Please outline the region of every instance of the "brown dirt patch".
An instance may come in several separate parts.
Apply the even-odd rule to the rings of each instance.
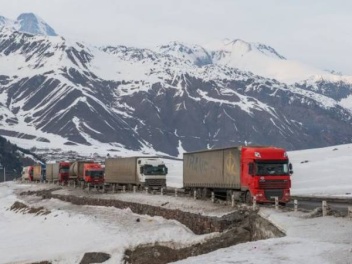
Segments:
[[[18,201],[16,201],[9,209],[16,212],[33,214],[38,215],[46,215],[50,213],[52,213],[51,212],[43,207],[30,207],[27,205]]]
[[[111,256],[109,254],[101,252],[87,252],[89,253],[85,253],[80,263],[81,264],[102,263],[110,259]]]

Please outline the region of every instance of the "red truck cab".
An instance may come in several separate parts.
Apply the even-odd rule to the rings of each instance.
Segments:
[[[272,203],[276,196],[281,204],[285,204],[290,201],[290,194],[291,182],[290,175],[293,173],[292,168],[285,150],[281,148],[271,147],[242,147],[241,182],[241,188],[249,189],[246,199],[248,202],[255,196],[258,203]]]
[[[69,179],[69,174],[70,162],[59,162],[59,167],[58,176],[59,182],[63,182],[67,183]]]
[[[34,181],[32,180],[34,180],[33,175],[34,177],[33,166],[25,166],[24,168],[23,166],[22,173],[22,180]]]
[[[83,168],[83,172],[84,178],[83,180],[87,183],[96,184],[100,184],[104,183],[104,169],[101,164],[97,163],[85,163]]]
[[[32,181],[34,180],[34,175],[33,166],[29,166],[28,168],[29,180]]]

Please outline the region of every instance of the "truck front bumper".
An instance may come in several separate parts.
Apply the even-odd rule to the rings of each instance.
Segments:
[[[255,194],[257,202],[262,203],[271,203],[275,202],[275,198],[277,197],[279,202],[282,203],[288,203],[290,200],[290,190],[288,189],[265,189],[263,190],[255,190]]]

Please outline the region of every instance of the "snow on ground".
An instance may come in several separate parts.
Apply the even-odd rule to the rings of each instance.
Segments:
[[[0,250],[1,254],[0,263],[27,263],[35,261],[50,260],[54,263],[78,263],[85,252],[107,252],[113,255],[107,263],[120,263],[125,249],[140,244],[158,241],[167,243],[182,244],[200,242],[211,235],[194,235],[188,228],[176,221],[163,219],[162,217],[152,217],[145,215],[137,215],[128,210],[91,206],[78,206],[54,199],[44,200],[34,196],[24,197],[16,197],[14,192],[19,190],[23,191],[37,189],[35,185],[18,184],[10,182],[0,185]],[[52,211],[49,215],[37,215],[17,213],[8,209],[17,199],[33,207],[44,207]]]
[[[78,263],[85,252],[98,251],[109,253],[113,257],[105,263],[120,263],[124,250],[141,243],[160,242],[179,246],[202,241],[213,234],[196,236],[187,228],[176,221],[144,215],[137,215],[128,210],[90,206],[77,206],[54,199],[42,200],[34,196],[15,196],[20,191],[43,188],[43,186],[7,182],[0,185],[0,263],[26,263],[43,260],[49,260],[53,263]],[[314,264],[329,263],[347,264],[352,263],[352,221],[346,217],[337,218],[333,216],[308,218],[309,213],[277,211],[269,208],[260,208],[260,214],[271,221],[286,233],[285,237],[245,243],[212,252],[208,254],[182,260],[176,263],[230,263],[269,264],[274,263],[283,264],[310,263]],[[351,196],[352,188],[352,176],[350,175],[349,162],[352,158],[352,145],[342,145],[333,147],[289,152],[289,157],[294,167],[292,178],[292,195],[308,195]],[[198,203],[191,199],[163,197],[149,194],[140,194],[132,198],[131,194],[118,193],[119,199],[143,202],[156,205],[167,202],[166,209],[185,205],[185,210],[203,214],[220,215],[232,210],[222,205],[217,209],[210,201]],[[38,215],[17,213],[8,209],[17,199],[31,206],[42,206],[52,211],[47,215]],[[164,160],[169,168],[168,186],[182,187],[182,162],[175,160]],[[65,189],[57,192],[69,192]]]
[[[345,144],[331,147],[298,151],[294,151],[288,152],[289,158],[293,165],[293,169],[294,173],[291,178],[292,184],[291,194],[294,195],[317,196],[336,196],[348,198],[348,197],[352,198],[352,171],[351,167],[352,157],[352,144]]]
[[[182,188],[183,184],[182,178],[183,172],[183,162],[180,160],[176,160],[164,159],[164,162],[168,169],[167,180],[167,186],[178,188]]]
[[[260,209],[261,215],[268,219],[285,231],[287,235],[281,238],[277,238],[245,243],[216,251],[205,255],[190,258],[174,263],[181,264],[212,263],[213,264],[238,263],[249,264],[296,264],[300,263],[319,264],[348,264],[352,263],[352,221],[345,218],[323,217],[307,219],[304,213],[294,212],[289,213],[277,212],[271,209]]]
[[[53,194],[64,195],[89,196],[94,198],[111,199],[116,199],[128,202],[141,203],[154,206],[161,206],[164,208],[173,210],[182,208],[182,211],[208,216],[213,216],[220,217],[224,215],[229,214],[235,210],[231,207],[227,206],[224,204],[217,204],[209,203],[209,201],[205,201],[195,200],[189,197],[181,196],[178,195],[177,197],[168,195],[160,195],[160,193],[156,194],[140,192],[140,193],[127,192],[123,193],[123,192],[103,194],[97,193],[92,191],[89,195],[86,191],[75,189],[73,187],[67,188],[52,192]]]

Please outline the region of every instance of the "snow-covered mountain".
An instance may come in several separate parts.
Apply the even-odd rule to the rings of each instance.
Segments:
[[[52,28],[42,19],[38,16],[32,13],[22,13],[24,14],[20,14],[16,20],[13,20],[0,16],[0,27],[6,27],[11,28],[18,31],[35,35],[56,36],[58,36],[57,35],[53,28]]]
[[[159,53],[163,54],[167,54],[180,59],[183,60],[187,60],[191,62],[193,64],[198,66],[202,66],[206,65],[211,64],[213,63],[211,55],[202,47],[198,45],[189,45],[174,41],[166,45],[162,45],[158,47],[157,47],[156,51]]]
[[[154,153],[181,156],[184,151],[249,143],[282,146],[291,150],[340,144],[351,142],[352,81],[347,77],[325,73],[321,75],[302,75],[300,82],[292,84],[274,79],[268,74],[259,74],[255,69],[264,71],[273,66],[278,71],[284,68],[278,61],[290,66],[291,62],[270,47],[260,44],[252,44],[237,40],[227,43],[224,47],[210,48],[174,42],[157,47],[153,50],[121,46],[95,47],[56,36],[25,34],[4,26],[0,31],[0,134],[24,147],[75,149],[89,146],[92,152],[113,152],[119,155],[138,153]]]
[[[204,46],[211,55],[213,63],[223,65],[240,69],[244,71],[249,71],[257,75],[263,76],[287,83],[292,84],[301,82],[308,79],[316,80],[322,78],[326,80],[336,81],[342,77],[322,70],[321,70],[297,61],[287,59],[270,46],[258,43],[250,43],[239,39],[233,40],[224,39],[226,40],[209,43]],[[347,76],[347,82],[352,82],[352,78]]]

